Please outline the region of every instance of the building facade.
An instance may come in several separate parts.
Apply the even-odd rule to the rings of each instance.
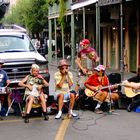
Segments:
[[[81,39],[86,38],[90,39],[92,46],[96,48],[101,58],[100,63],[105,65],[107,67],[118,70],[123,71],[132,72],[136,72],[137,67],[140,65],[140,35],[139,30],[140,32],[139,15],[139,7],[138,0],[97,0],[99,1],[93,0],[65,0],[66,7],[65,18],[66,25],[65,28],[64,37],[62,37],[61,42],[65,42],[64,43],[61,50],[64,52],[65,48],[65,44],[68,42],[71,49],[71,58],[72,66],[75,67],[74,62],[75,56],[78,50],[79,43]],[[50,42],[53,37],[56,41],[57,39],[58,32],[61,33],[60,27],[57,21],[59,17],[59,9],[60,3],[55,3],[49,7],[49,13],[48,17],[49,21],[49,36]],[[52,57],[49,57],[49,60],[52,61]],[[65,58],[65,53],[61,56]],[[57,49],[57,42],[56,44],[56,51]],[[57,56],[56,58],[55,60],[57,60]],[[68,35],[68,40],[67,38]]]
[[[7,10],[8,5],[9,7],[10,0],[0,0],[0,20],[3,18]]]

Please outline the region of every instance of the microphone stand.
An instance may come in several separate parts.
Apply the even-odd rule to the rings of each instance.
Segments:
[[[119,115],[119,113],[112,112],[112,104],[111,93],[112,95],[111,89],[111,85],[108,77],[108,87],[109,93],[108,91],[109,95],[109,110],[108,114],[111,115]],[[108,74],[106,73],[105,73],[106,75]]]

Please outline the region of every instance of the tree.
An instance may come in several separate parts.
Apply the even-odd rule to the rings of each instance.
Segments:
[[[31,32],[34,33],[38,33],[42,31],[44,27],[48,24],[48,20],[47,18],[48,12],[47,8],[48,9],[47,7],[46,0],[31,0],[30,9],[29,9],[27,14],[26,12],[25,22],[26,20],[26,25]]]
[[[36,34],[40,33],[43,29],[45,27],[48,25],[48,21],[47,17],[48,13],[48,6],[46,0],[18,0],[16,5],[12,7],[11,12],[9,12],[6,16],[4,20],[7,23],[12,23],[21,25],[28,29],[31,33]]]

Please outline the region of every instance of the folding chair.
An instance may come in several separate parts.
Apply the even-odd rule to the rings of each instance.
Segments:
[[[30,111],[30,116],[37,117],[35,116],[40,116],[38,117],[42,116],[42,111],[43,113],[42,108],[41,102],[39,98],[36,98],[33,103]],[[24,94],[24,98],[23,98],[25,106],[23,107],[26,108],[27,100],[26,99],[27,95]],[[47,97],[45,93],[44,95],[44,99],[45,98],[47,104],[48,95]],[[22,115],[23,118],[25,114],[26,113],[24,113],[26,109],[24,109]]]
[[[5,116],[8,116],[10,110],[13,104],[13,103],[17,103],[19,107],[20,111],[21,114],[22,112],[21,104],[20,104],[22,101],[22,97],[20,92],[18,91],[20,90],[14,89],[11,94],[12,100],[12,101],[9,107],[8,108],[8,109]]]

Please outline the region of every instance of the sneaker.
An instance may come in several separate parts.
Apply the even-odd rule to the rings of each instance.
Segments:
[[[60,119],[62,114],[62,112],[58,112],[58,113],[55,117],[55,119]]]
[[[71,112],[72,117],[77,117],[78,115],[77,114],[72,112],[72,114]]]

